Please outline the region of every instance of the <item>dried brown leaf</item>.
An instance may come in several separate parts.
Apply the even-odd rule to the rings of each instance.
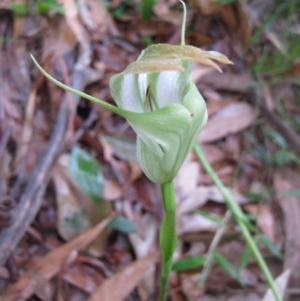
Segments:
[[[299,198],[292,196],[288,195],[288,192],[294,190],[299,189],[300,177],[298,173],[290,169],[282,169],[276,171],[273,178],[275,191],[279,200],[279,205],[281,206],[284,216],[285,240],[285,253],[284,270],[291,269],[291,285],[297,287],[299,286],[300,280],[300,231],[299,233],[300,225],[300,207]]]
[[[289,281],[290,273],[291,275],[291,270],[289,269],[285,271],[275,279],[275,284],[278,290],[280,296],[283,298],[286,292],[287,286]],[[274,301],[276,300],[270,288],[269,288],[263,298],[262,301]]]
[[[44,45],[43,50],[43,58],[46,58],[54,54],[55,57],[60,57],[73,50],[76,45],[76,37],[74,33],[68,25],[65,18],[59,15],[54,17],[53,16],[53,21],[49,27],[47,33],[47,37],[43,41]]]
[[[77,5],[75,1],[73,0],[61,0],[62,5],[65,9],[65,13],[64,15],[66,19],[66,21],[68,25],[80,43],[87,46],[88,43],[86,34],[82,24],[81,23],[79,17]]]
[[[179,201],[177,212],[179,216],[186,213],[190,212],[206,204],[208,200],[224,204],[225,200],[219,190],[216,186],[200,186],[191,194],[187,198],[180,202]],[[242,204],[246,204],[249,200],[243,196],[235,190],[231,188],[226,188],[236,201],[237,203]]]
[[[178,198],[182,199],[187,197],[188,196],[196,189],[198,181],[198,179],[200,171],[200,167],[199,162],[194,162],[190,160],[186,160],[184,163],[175,179],[176,194]]]
[[[257,224],[260,229],[266,236],[270,241],[274,242],[275,238],[275,218],[271,208],[270,205],[262,204],[250,204],[244,206],[244,209],[250,213],[256,216],[257,216]]]
[[[85,292],[88,293],[92,293],[99,285],[104,279],[104,276],[98,271],[91,267],[87,265],[81,264],[75,264],[69,267],[68,267],[67,271],[65,271],[63,275],[63,279],[69,283],[79,288]]]
[[[225,137],[230,134],[235,134],[241,132],[252,124],[255,116],[253,108],[249,104],[236,102],[229,105],[219,111],[213,117],[209,119],[207,124],[199,136],[198,141],[202,143],[207,143],[215,141]]]
[[[13,301],[17,300],[20,301],[27,300],[36,290],[39,287],[49,280],[62,270],[65,267],[71,264],[76,258],[78,252],[86,248],[90,243],[94,241],[97,237],[105,228],[111,220],[111,217],[98,224],[93,228],[83,233],[71,241],[49,253],[43,258],[31,269],[22,275],[22,277],[15,283],[10,285],[6,291],[0,296],[0,300],[7,301]]]
[[[138,260],[130,264],[122,270],[110,278],[104,281],[90,296],[87,301],[97,301],[101,300],[110,301],[123,301],[128,295],[138,284],[149,269],[159,258],[159,252],[155,252],[150,254],[146,257]]]
[[[79,4],[81,8],[79,12],[82,20],[89,30],[98,37],[103,37],[104,34],[107,34],[108,31],[115,35],[119,34],[118,30],[112,18],[104,6],[102,1],[92,0],[79,0]]]

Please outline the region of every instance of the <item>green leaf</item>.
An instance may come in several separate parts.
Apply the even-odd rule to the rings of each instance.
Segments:
[[[151,18],[152,11],[153,7],[156,3],[156,0],[141,0],[140,3],[140,9],[143,21],[144,20],[150,20]]]
[[[261,242],[268,248],[270,252],[280,260],[283,261],[284,258],[282,254],[278,249],[274,243],[269,240],[265,235],[261,234],[260,234],[258,235],[257,236],[257,240]]]
[[[298,163],[299,165],[300,161],[299,158],[291,151],[287,149],[277,151],[274,155],[274,159],[275,163],[279,166],[283,166],[290,163]]]
[[[37,4],[36,5],[36,9],[39,14],[45,14],[49,12],[51,10],[57,12],[61,14],[64,14],[65,12],[65,8],[61,6],[56,3],[46,2],[41,2]]]
[[[218,4],[223,6],[231,4],[236,2],[238,0],[218,0],[217,3]]]
[[[258,193],[250,192],[246,192],[245,196],[248,198],[249,198],[253,201],[256,201],[257,202],[265,200],[265,198],[262,194]]]
[[[215,251],[214,253],[213,251],[213,257],[216,263],[226,272],[233,278],[237,280],[240,284],[239,273],[227,259],[220,253]]]
[[[246,268],[249,263],[250,260],[253,254],[252,251],[249,246],[246,246],[243,253],[242,254],[239,265],[239,271],[241,271]]]
[[[136,227],[135,223],[122,216],[118,216],[112,220],[109,224],[108,227],[119,231],[125,233],[133,233],[137,231],[137,227]]]
[[[77,146],[75,146],[70,154],[68,166],[69,172],[77,184],[82,190],[86,194],[99,206],[100,206],[103,194],[104,186],[104,179],[99,163],[92,157],[86,152]]]
[[[222,219],[215,217],[212,215],[208,213],[201,210],[195,210],[194,212],[198,214],[215,223],[219,225],[219,226],[223,226],[225,225],[223,221],[222,220]]]
[[[285,139],[277,132],[269,128],[265,128],[264,131],[267,136],[276,144],[280,147],[284,148],[287,147],[287,144]]]
[[[29,15],[29,11],[27,6],[26,5],[16,4],[18,3],[13,3],[10,5],[10,9],[15,13],[18,15],[22,16],[26,16]]]
[[[300,198],[300,190],[293,190],[291,191],[285,192],[284,195],[292,196],[298,198]]]
[[[173,264],[172,269],[174,271],[178,271],[176,272],[191,270],[203,266],[206,260],[207,259],[203,256],[192,256],[194,257],[190,257],[182,259]]]

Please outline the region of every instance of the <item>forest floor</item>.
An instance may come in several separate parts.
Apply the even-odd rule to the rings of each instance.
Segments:
[[[135,156],[135,134],[126,120],[92,103],[65,92],[47,80],[37,69],[30,57],[31,53],[49,74],[74,88],[114,104],[109,88],[109,79],[137,59],[143,49],[157,43],[179,44],[182,19],[182,5],[176,0],[141,1],[127,0],[74,0],[18,1],[0,0],[0,291],[0,301],[17,300],[120,301],[157,300],[159,288],[160,260],[158,236],[163,214],[159,185],[153,183],[144,176]],[[219,73],[210,67],[194,64],[191,75],[207,103],[209,121],[198,138],[211,165],[246,214],[252,226],[251,232],[274,278],[280,276],[284,300],[300,300],[300,5],[298,0],[283,1],[273,0],[237,1],[188,0],[186,44],[223,53],[235,64],[221,66],[223,73]],[[221,194],[192,152],[187,158],[176,179],[178,244],[168,290],[168,300],[235,301],[274,301],[267,293],[268,286]]]

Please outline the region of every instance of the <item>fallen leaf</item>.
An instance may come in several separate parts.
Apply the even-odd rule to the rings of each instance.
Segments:
[[[60,166],[55,166],[53,170],[53,180],[55,188],[56,193],[57,221],[57,229],[60,235],[64,240],[68,241],[75,236],[91,227],[90,219],[89,215],[84,213],[85,208],[81,205],[79,201],[78,194],[81,194],[81,201],[88,198],[80,192],[78,188],[72,189],[69,183],[64,174],[63,168]],[[86,200],[86,203],[91,202],[92,204],[91,200]],[[96,205],[94,209],[98,210],[97,209]]]
[[[54,57],[61,57],[68,53],[72,51],[76,45],[76,38],[73,32],[67,24],[65,18],[59,15],[53,17],[53,21],[47,30],[48,30],[47,35],[47,39],[43,40],[45,44],[43,48],[43,58],[46,58],[54,54]]]
[[[93,228],[83,233],[69,242],[60,247],[57,248],[48,254],[43,258],[31,269],[22,275],[22,277],[15,283],[10,285],[0,297],[0,301],[14,301],[16,300],[21,301],[26,300],[42,285],[60,272],[64,268],[72,263],[77,257],[77,253],[85,248],[97,238],[99,234],[103,231],[112,219],[112,217],[110,217],[98,224]]]
[[[243,48],[247,47],[249,43],[251,35],[251,29],[249,25],[248,16],[246,8],[243,1],[234,1],[233,3],[226,5],[219,5],[218,1],[204,0],[191,0],[199,5],[203,14],[208,15],[212,15],[216,18],[221,19],[232,36],[233,33],[237,36],[240,43]]]
[[[192,194],[191,194],[185,199],[178,203],[177,212],[178,216],[182,215],[182,214],[190,212],[204,205],[208,200],[213,201],[219,203],[225,203],[224,197],[222,195],[219,190],[216,186],[201,186],[196,188]],[[238,204],[246,204],[249,200],[234,189],[227,187],[228,192],[230,193]]]
[[[232,296],[225,300],[228,301],[260,301],[261,299],[259,295],[255,293],[251,293],[243,292],[245,293],[236,294],[233,296]]]
[[[142,228],[144,229],[143,233],[135,232],[137,233],[130,233],[129,235],[129,239],[135,252],[137,258],[142,258],[149,254],[155,245],[156,240],[157,228],[157,221],[153,215],[149,214],[144,214],[141,219],[142,224]]]
[[[134,262],[130,264],[122,270],[110,278],[104,281],[90,296],[87,301],[97,301],[101,300],[110,301],[123,301],[128,295],[138,284],[149,269],[158,259],[160,253],[156,251],[150,254],[146,258],[139,259]]]
[[[135,233],[129,234],[129,239],[134,250],[137,258],[142,258],[148,255],[154,248],[156,244],[158,226],[157,225],[157,219],[151,214],[144,214],[141,218],[141,224],[142,231]],[[143,278],[138,287],[138,290],[141,296],[141,300],[150,300],[152,295],[155,288],[155,274],[150,270]]]
[[[264,34],[267,39],[281,52],[282,52],[283,55],[287,56],[287,50],[285,46],[282,42],[276,33],[273,32],[269,30],[265,30]]]
[[[291,274],[291,270],[289,269],[285,271],[275,279],[275,284],[279,294],[280,295],[282,299],[283,298],[285,294],[289,280],[290,274]],[[262,301],[276,301],[276,300],[270,288],[269,288],[263,298]]]
[[[176,194],[178,199],[183,199],[190,195],[196,188],[197,186],[200,169],[200,167],[199,162],[191,161],[189,158],[188,161],[185,161],[174,181],[175,182]]]
[[[254,81],[249,73],[244,73],[238,74],[228,73],[224,74],[216,72],[214,72],[206,75],[202,78],[201,83],[206,86],[208,86],[212,89],[239,92],[243,93],[247,92],[251,88],[255,88],[256,86],[256,82]]]
[[[259,228],[266,236],[271,242],[274,242],[275,238],[275,218],[270,206],[271,205],[263,204],[248,204],[243,207],[246,211],[256,216],[257,218],[257,225]]]
[[[75,1],[73,0],[61,0],[62,5],[65,9],[65,13],[64,15],[66,19],[66,21],[68,25],[76,37],[76,38],[81,44],[86,46],[87,47],[88,47],[88,43],[87,36],[84,29],[82,24],[81,23],[79,18],[77,5]]]
[[[92,293],[99,285],[104,279],[104,276],[98,271],[88,265],[80,264],[74,264],[67,268],[67,269],[62,276],[64,280],[73,285],[79,288],[85,292],[88,293]]]
[[[198,232],[203,231],[209,231],[213,232],[217,230],[220,226],[218,224],[200,215],[194,214],[184,214],[180,219],[177,224],[178,231],[178,235],[182,235],[188,233]]]
[[[291,278],[290,285],[299,288],[300,276],[300,234],[298,230],[300,229],[300,207],[299,198],[294,196],[288,195],[288,192],[299,189],[300,177],[298,173],[290,169],[285,169],[281,169],[276,171],[273,178],[274,186],[275,191],[278,198],[279,205],[282,209],[284,217],[285,246],[285,251],[284,270],[291,269]]]
[[[255,115],[253,108],[249,104],[240,102],[236,102],[227,106],[216,113],[213,117],[209,119],[207,124],[203,130],[200,134],[198,140],[201,143],[207,143],[215,141],[225,137],[230,134],[235,134],[240,132],[248,127],[253,123]]]
[[[118,182],[114,180],[106,179],[104,184],[104,188],[103,197],[106,201],[112,201],[118,199],[120,199],[123,195],[123,193],[122,189],[118,183]]]
[[[4,0],[0,1],[0,9],[2,9],[9,10],[11,5],[11,1],[9,0]]]
[[[113,19],[104,6],[102,1],[92,0],[80,0],[79,3],[81,9],[79,11],[82,21],[93,34],[97,38],[103,38],[103,36],[109,32],[114,35],[120,35],[117,27],[115,24]]]
[[[207,159],[211,165],[213,165],[224,160],[226,157],[224,151],[219,147],[215,145],[204,145],[203,148],[203,150]]]

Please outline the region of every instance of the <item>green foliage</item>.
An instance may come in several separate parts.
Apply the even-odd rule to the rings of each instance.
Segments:
[[[215,223],[219,225],[220,226],[224,226],[224,222],[220,219],[208,213],[201,210],[195,210],[194,212],[198,214]]]
[[[101,170],[99,163],[92,157],[86,152],[77,146],[75,146],[70,154],[68,166],[69,172],[77,184],[86,195],[87,195],[100,207],[103,194],[104,186],[104,177]]]
[[[77,212],[72,215],[64,220],[64,226],[69,229],[76,233],[81,233],[86,230],[88,225],[87,222],[89,219],[89,214],[84,208],[81,212]]]
[[[143,20],[150,20],[151,18],[153,6],[156,4],[157,0],[140,0],[140,9],[141,15]]]
[[[121,4],[116,7],[112,6],[112,4],[110,0],[103,0],[103,3],[106,8],[111,15],[112,16],[115,18],[120,18],[127,17],[127,13],[126,12],[128,7],[132,4],[132,0],[125,0],[120,3]]]
[[[224,5],[228,5],[236,2],[238,0],[218,0],[217,3],[219,5],[223,6]]]
[[[122,216],[118,216],[112,220],[108,226],[109,227],[118,231],[125,233],[133,233],[137,231],[137,227],[136,226],[133,222]]]
[[[277,151],[274,155],[274,163],[278,166],[280,167],[286,165],[290,163],[295,163],[299,164],[300,162],[299,158],[290,150],[288,149],[284,149]]]
[[[242,285],[240,278],[239,271],[235,269],[233,265],[220,253],[216,251],[214,252],[213,253],[213,257],[216,263],[227,273],[238,282]]]
[[[283,261],[283,256],[282,254],[274,244],[263,234],[258,234],[256,237],[257,242],[259,242],[263,243],[268,250],[278,259],[281,261]]]
[[[57,0],[35,0],[33,4],[36,12],[39,14],[46,14],[50,11],[51,11],[62,14],[64,13],[64,8],[60,5],[58,4]],[[12,3],[10,7],[13,12],[18,15],[23,16],[29,15],[29,9],[27,5],[23,5],[14,3]]]
[[[251,248],[247,245],[244,250],[240,259],[239,266],[239,271],[241,271],[247,267],[253,255]]]
[[[252,37],[252,46],[255,46],[258,53],[258,61],[252,66],[252,70],[255,74],[274,75],[281,75],[289,71],[299,57],[300,55],[300,37],[291,31],[291,25],[296,25],[295,16],[300,13],[300,9],[299,0],[284,1],[276,0],[271,2],[266,12],[263,16],[262,24],[262,28],[254,33]],[[279,34],[279,38],[284,49],[280,50],[270,43],[261,43],[264,38],[265,31],[268,30],[275,32],[279,22],[285,25],[283,32]],[[286,79],[281,78],[281,81]]]
[[[57,0],[36,0],[35,3],[36,11],[40,14],[45,14],[49,12],[49,11],[53,11],[62,14],[66,11],[65,10],[61,5],[59,5]]]
[[[255,137],[249,134],[245,134],[251,147],[253,156],[261,160],[268,166],[281,167],[292,163],[296,164],[300,164],[300,160],[296,154],[291,150],[290,150],[288,145],[284,138],[276,131],[269,128],[264,128],[264,133],[266,138],[269,138],[270,141],[276,145],[279,149],[271,154],[269,152],[266,144],[266,140],[261,143],[257,141]]]
[[[148,47],[152,45],[153,44],[153,40],[152,39],[150,36],[144,36],[143,38],[142,36],[142,41],[145,46]]]
[[[276,144],[280,147],[282,148],[287,147],[287,144],[285,140],[279,133],[272,129],[267,127],[265,127],[264,130],[264,132],[268,138],[269,138]]]
[[[300,189],[298,190],[293,190],[286,193],[284,194],[287,195],[295,197],[300,198]]]
[[[27,6],[25,5],[15,3],[11,3],[10,8],[15,14],[21,16],[25,16],[29,14],[29,11]]]
[[[191,256],[193,257],[188,257],[180,260],[173,264],[172,269],[173,271],[177,271],[178,272],[192,270],[203,266],[206,260],[207,259],[203,256]]]
[[[276,257],[278,260],[283,261],[283,256],[282,254],[274,244],[263,234],[257,234],[254,239],[256,243],[257,244],[261,243],[270,251],[272,255]],[[239,271],[240,271],[246,268],[249,263],[251,258],[252,258],[253,254],[249,246],[246,246],[240,260],[239,267]]]

